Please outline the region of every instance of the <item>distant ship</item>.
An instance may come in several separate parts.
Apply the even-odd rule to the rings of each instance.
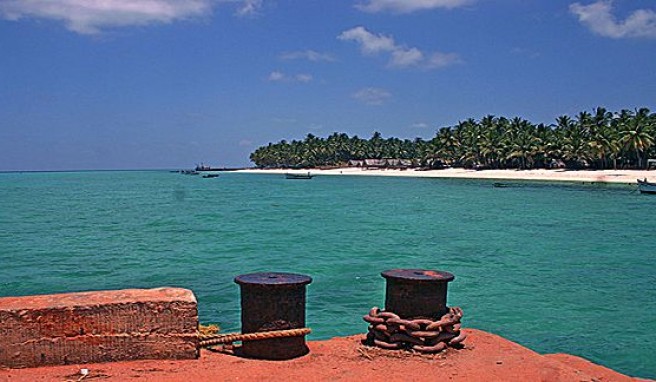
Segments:
[[[239,168],[234,168],[222,167],[220,168],[216,167],[212,167],[208,165],[201,163],[202,164],[197,164],[194,171],[198,172],[202,172],[223,171],[235,171],[241,169]]]
[[[220,171],[223,169],[216,168],[212,168],[212,167],[208,165],[204,165],[202,162],[201,164],[197,164],[195,168],[195,171],[199,172],[202,171]]]

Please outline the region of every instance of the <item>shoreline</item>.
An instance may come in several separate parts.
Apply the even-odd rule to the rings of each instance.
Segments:
[[[546,169],[524,170],[471,170],[460,168],[450,168],[438,170],[425,170],[408,169],[404,170],[396,169],[375,169],[371,170],[355,167],[343,167],[345,168],[325,169],[249,169],[239,170],[235,172],[244,173],[268,174],[305,173],[309,172],[313,175],[319,175],[370,176],[384,176],[430,178],[448,178],[471,179],[539,181],[575,182],[590,183],[607,183],[633,185],[637,185],[637,179],[651,179],[656,180],[656,171],[652,170],[582,170]]]

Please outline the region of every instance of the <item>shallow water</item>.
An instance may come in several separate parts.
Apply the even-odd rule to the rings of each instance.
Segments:
[[[379,272],[393,268],[423,268],[448,270],[457,276],[449,286],[449,305],[460,305],[465,311],[464,326],[489,330],[543,353],[565,352],[578,355],[631,375],[656,378],[656,358],[651,353],[656,344],[656,197],[640,195],[630,186],[523,182],[508,182],[509,188],[493,188],[493,181],[376,177],[318,176],[311,180],[287,180],[281,175],[223,174],[216,180],[165,172],[79,172],[71,173],[0,173],[0,296],[38,294],[88,290],[176,286],[192,289],[198,298],[201,322],[218,324],[226,331],[240,330],[239,289],[232,279],[239,274],[263,271],[285,271],[310,275],[315,280],[308,287],[307,322],[313,330],[310,340],[365,332],[367,327],[360,317],[374,305],[383,306],[385,283]]]

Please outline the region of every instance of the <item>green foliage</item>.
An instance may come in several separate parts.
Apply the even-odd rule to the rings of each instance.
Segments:
[[[645,108],[612,113],[599,106],[592,113],[582,112],[573,118],[565,115],[558,117],[553,125],[535,124],[518,117],[510,119],[488,115],[477,121],[471,118],[449,127],[440,127],[432,140],[414,139],[384,138],[376,131],[369,140],[355,136],[351,137],[344,133],[334,133],[325,139],[309,134],[301,141],[271,143],[255,150],[249,157],[260,168],[303,168],[323,166],[345,166],[352,160],[379,159],[387,158],[402,159],[413,166],[432,168],[448,165],[456,167],[501,169],[514,168],[522,169],[559,167],[604,169],[609,168],[645,168],[648,158],[656,156],[656,115]]]

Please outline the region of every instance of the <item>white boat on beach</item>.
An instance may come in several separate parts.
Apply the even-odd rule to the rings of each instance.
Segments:
[[[656,194],[656,183],[648,182],[646,178],[644,180],[640,180],[640,179],[637,180],[638,184],[638,189],[641,193],[652,194]]]

